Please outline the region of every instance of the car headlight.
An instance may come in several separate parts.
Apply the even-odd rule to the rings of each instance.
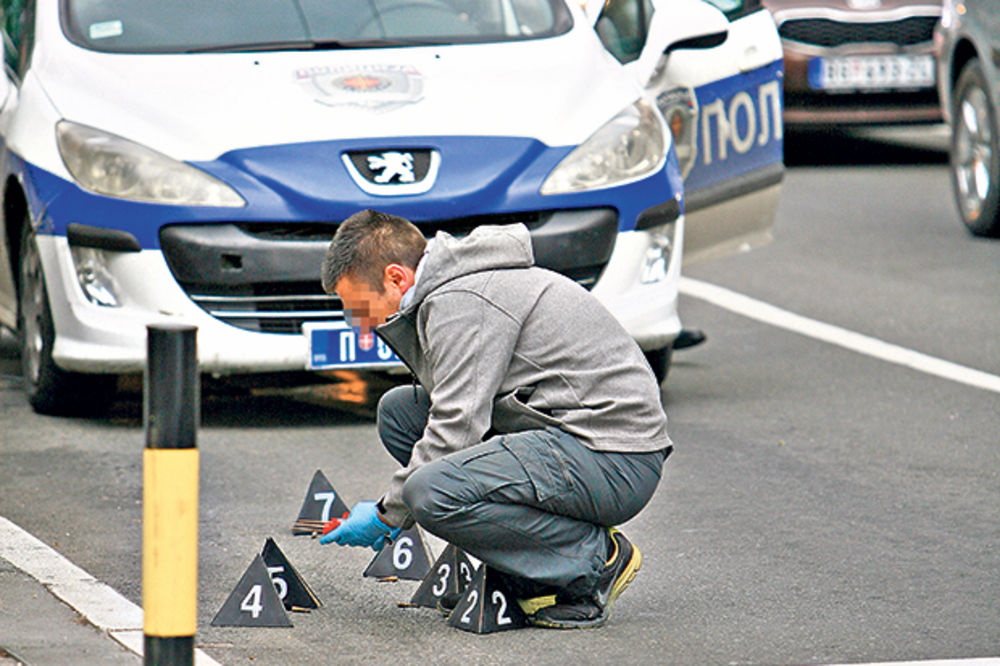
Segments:
[[[543,195],[559,194],[608,187],[639,179],[649,175],[661,167],[666,155],[666,144],[662,122],[657,114],[646,102],[639,100],[622,111],[563,159],[551,173],[543,184],[540,191]]]
[[[78,281],[89,302],[105,307],[119,307],[118,288],[108,265],[109,253],[102,250],[88,247],[71,247],[71,254],[74,264]]]
[[[60,154],[68,170],[81,187],[102,194],[131,200],[163,204],[238,207],[246,205],[244,199],[231,188],[207,173],[136,143],[106,132],[67,121],[61,121],[56,125],[57,142]]]
[[[639,284],[650,284],[666,280],[670,267],[670,258],[674,251],[674,230],[677,224],[672,222],[650,231],[649,247],[646,251],[646,255],[643,259],[639,275]]]

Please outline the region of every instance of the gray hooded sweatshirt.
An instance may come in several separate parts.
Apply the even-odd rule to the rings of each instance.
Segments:
[[[381,503],[387,520],[397,526],[413,522],[401,498],[403,484],[415,469],[428,462],[482,442],[489,432],[506,433],[553,426],[573,435],[586,446],[597,451],[650,452],[671,446],[657,383],[638,345],[618,322],[585,288],[557,273],[534,266],[529,231],[521,224],[495,227],[481,226],[461,240],[440,231],[424,259],[413,297],[401,311],[375,331],[396,351],[430,395],[431,409],[423,436],[414,446],[409,465],[396,473]]]

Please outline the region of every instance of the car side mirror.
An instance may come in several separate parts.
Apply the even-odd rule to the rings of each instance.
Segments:
[[[661,53],[666,54],[676,50],[712,48],[723,43],[728,36],[729,22],[724,13],[716,7],[702,0],[674,0],[669,6],[669,13],[663,9],[653,14],[648,41],[651,46]]]
[[[680,50],[691,49],[705,49],[721,45],[728,37],[730,22],[722,11],[703,0],[672,0],[668,3],[660,6],[652,16],[645,45],[639,58],[627,66],[641,85],[645,85],[664,55]]]
[[[725,42],[728,36],[728,25],[725,29],[719,32],[704,34],[680,40],[671,44],[663,51],[665,55],[677,50],[688,49],[701,49],[712,48],[720,45]]]

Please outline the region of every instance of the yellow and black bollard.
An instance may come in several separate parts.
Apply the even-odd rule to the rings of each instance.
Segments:
[[[144,663],[151,665],[188,665],[194,663],[194,639],[197,621],[197,586],[199,454],[196,443],[200,398],[195,326],[148,326],[146,372],[144,380],[144,416],[146,439],[143,461],[143,534],[142,591],[144,615]]]

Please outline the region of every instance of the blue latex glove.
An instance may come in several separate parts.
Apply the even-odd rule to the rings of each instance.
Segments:
[[[391,528],[391,531],[388,535],[380,536],[371,547],[374,551],[379,551],[388,543],[392,543],[398,536],[401,533],[402,529],[397,527],[398,528]]]
[[[342,520],[339,526],[319,539],[321,544],[337,543],[338,545],[369,546],[378,551],[385,545],[387,537],[390,541],[396,538],[402,530],[388,526],[379,517],[376,502],[372,501],[359,501],[352,509],[348,517]]]

